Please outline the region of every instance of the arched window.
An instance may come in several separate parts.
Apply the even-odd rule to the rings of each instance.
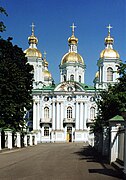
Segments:
[[[66,81],[66,75],[64,75],[64,81]]]
[[[74,75],[70,75],[70,80],[73,81],[74,81]]]
[[[113,70],[110,66],[107,70],[107,81],[113,81]]]
[[[44,117],[45,119],[49,118],[49,109],[50,108],[46,107],[44,109]]]
[[[72,118],[72,107],[69,106],[67,109],[67,118]]]
[[[44,136],[49,136],[49,127],[44,127]]]
[[[79,76],[79,82],[81,82],[81,76]]]
[[[93,120],[94,120],[95,116],[95,109],[96,108],[92,107],[90,109],[90,119]]]

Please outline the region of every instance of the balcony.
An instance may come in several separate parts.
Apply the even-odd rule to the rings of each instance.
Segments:
[[[52,123],[52,118],[42,118],[40,119],[40,123],[44,124],[42,123],[46,124],[47,122],[47,124]]]
[[[88,128],[91,124],[95,123],[94,122],[94,119],[87,119],[86,124]]]
[[[64,118],[63,123],[75,123],[75,118]]]

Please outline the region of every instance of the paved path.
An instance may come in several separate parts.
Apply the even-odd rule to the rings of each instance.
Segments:
[[[58,143],[53,144],[40,144],[36,146],[20,149],[7,151],[0,153],[0,180],[113,180],[122,179],[117,171],[114,170],[111,166],[107,164],[95,154],[93,150],[89,147],[85,146],[81,143],[80,144],[74,143],[64,143],[62,144]]]

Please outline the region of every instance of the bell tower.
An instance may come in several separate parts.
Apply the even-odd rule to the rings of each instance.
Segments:
[[[106,38],[105,39],[105,49],[101,51],[100,56],[100,57],[97,63],[98,67],[98,72],[96,74],[95,81],[95,85],[97,89],[105,89],[107,88],[109,84],[113,84],[112,85],[118,82],[119,74],[117,72],[118,67],[119,67],[121,62],[119,54],[116,50],[113,49],[114,39],[115,38],[111,37],[111,33],[112,25],[111,27],[109,23],[109,26],[107,26],[108,32],[108,34]]]
[[[61,82],[68,81],[74,81],[82,83],[84,83],[84,79],[85,67],[84,61],[81,55],[78,53],[77,48],[78,42],[78,38],[75,37],[74,32],[76,27],[73,22],[72,26],[70,26],[72,29],[72,36],[68,38],[68,42],[69,48],[68,53],[65,54],[62,59],[59,68],[60,66],[60,80]]]

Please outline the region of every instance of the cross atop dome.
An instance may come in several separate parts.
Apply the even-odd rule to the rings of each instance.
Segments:
[[[108,33],[110,36],[110,32],[113,27],[109,24],[106,28],[108,29]]]
[[[74,32],[76,27],[73,22],[72,26],[70,26],[72,29],[72,35],[74,35]]]
[[[47,54],[45,50],[44,52],[43,55],[44,53],[44,57],[46,60],[46,56]]]
[[[34,28],[35,26],[33,22],[32,21],[32,26],[31,24],[32,30],[32,36],[34,36]]]

